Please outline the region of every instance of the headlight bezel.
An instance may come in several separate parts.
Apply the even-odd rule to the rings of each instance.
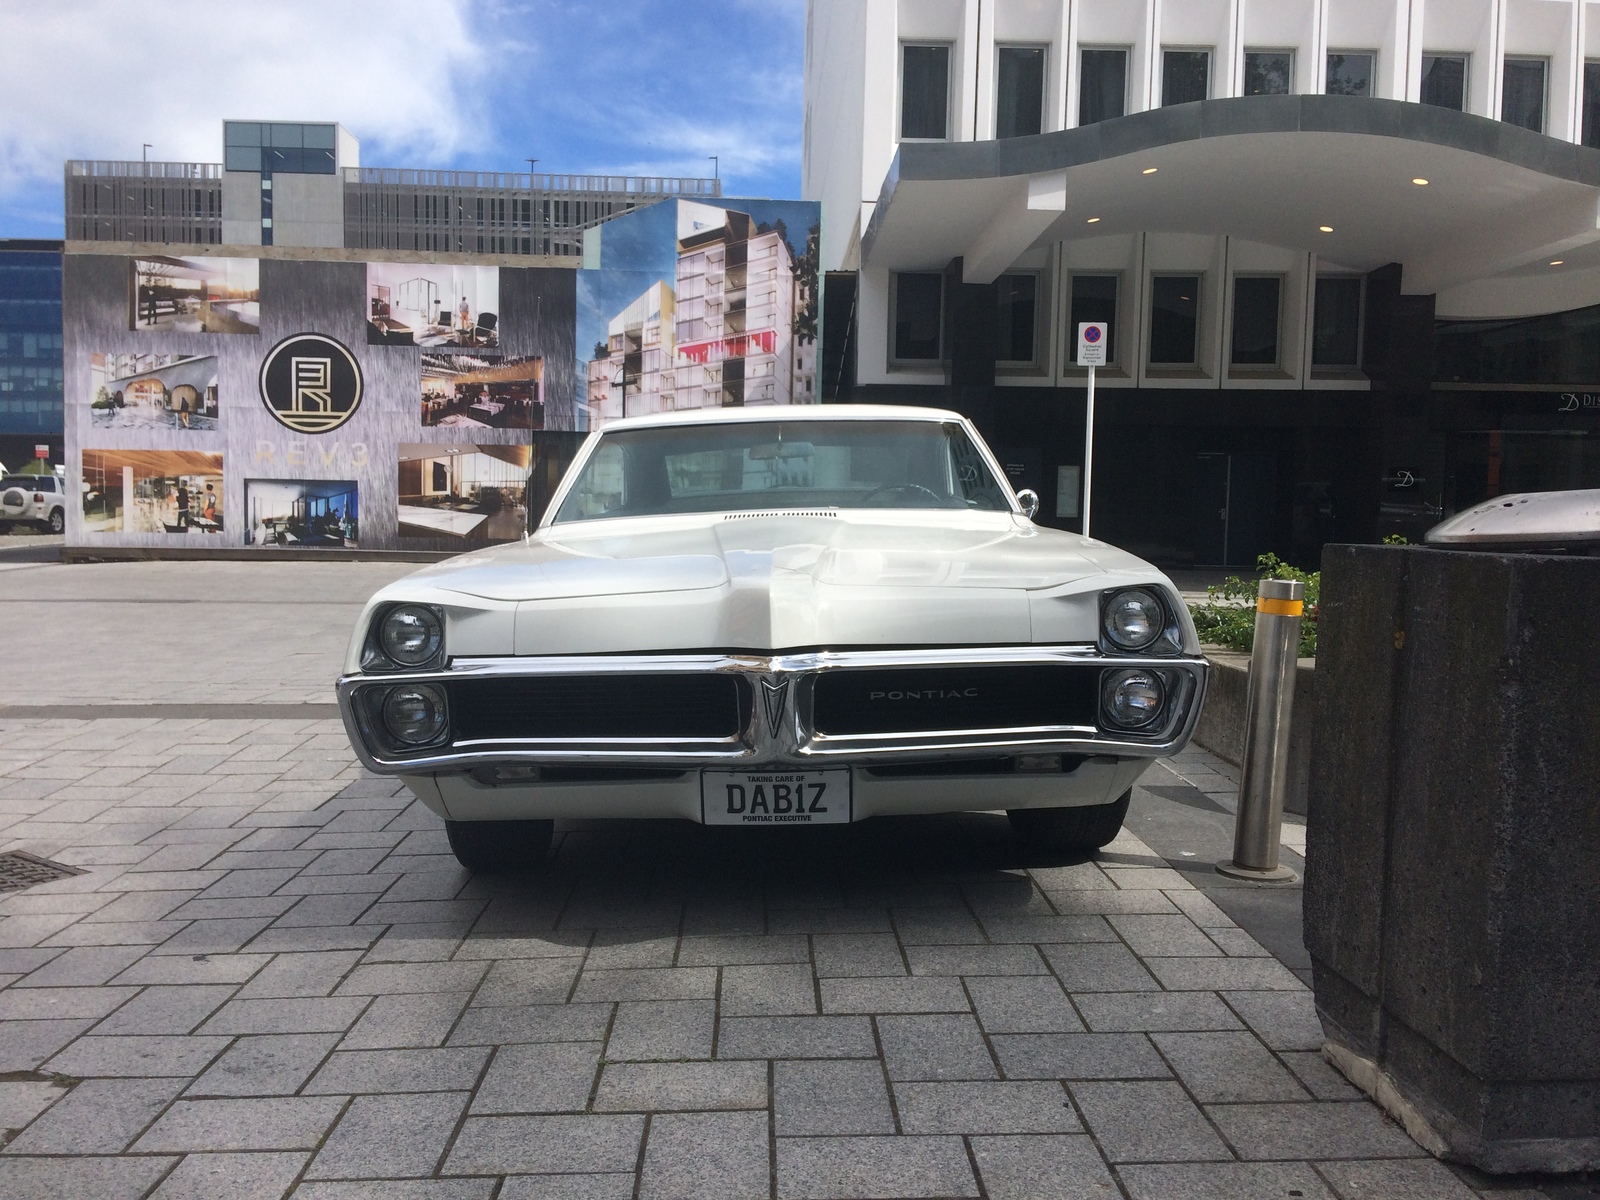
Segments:
[[[438,746],[449,739],[450,723],[448,695],[444,688],[432,683],[421,682],[384,688],[374,697],[377,722],[398,752],[415,752]],[[391,706],[408,694],[420,696],[433,710],[432,728],[423,738],[409,737],[397,732]]]
[[[410,601],[402,601],[386,605],[375,612],[368,627],[362,659],[362,670],[385,672],[408,672],[434,670],[444,666],[447,656],[445,613],[440,606]],[[387,623],[397,615],[406,612],[422,613],[434,628],[429,654],[414,661],[407,661],[395,652],[385,634]]]
[[[1172,600],[1164,588],[1154,584],[1139,583],[1106,589],[1100,593],[1097,636],[1100,650],[1103,654],[1118,656],[1147,656],[1170,657],[1183,654],[1183,631]],[[1159,621],[1150,639],[1139,643],[1117,641],[1110,631],[1112,609],[1118,600],[1131,594],[1140,594],[1152,600],[1159,616]]]
[[[1099,714],[1101,727],[1121,735],[1146,736],[1162,732],[1173,696],[1173,684],[1166,672],[1146,667],[1128,667],[1102,671],[1099,692]],[[1122,686],[1141,678],[1147,679],[1156,696],[1156,700],[1148,715],[1141,720],[1120,719],[1116,714],[1113,697]]]

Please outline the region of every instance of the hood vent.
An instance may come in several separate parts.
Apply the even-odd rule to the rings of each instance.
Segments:
[[[742,513],[732,513],[724,515],[723,520],[735,520],[759,517],[811,517],[838,518],[838,513],[834,510],[773,510]]]

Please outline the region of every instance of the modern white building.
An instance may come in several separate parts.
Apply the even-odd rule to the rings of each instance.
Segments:
[[[1600,47],[1600,3],[1571,0],[811,0],[807,35],[803,196],[824,202],[824,398],[949,403],[975,416],[1018,478],[1045,496],[1044,519],[1075,527],[1081,505],[1084,373],[1072,361],[1078,322],[1108,320],[1112,342],[1096,457],[1095,531],[1164,561],[1245,563],[1264,550],[1310,562],[1324,542],[1420,532],[1442,515],[1499,492],[1600,484],[1600,410],[1582,399],[1600,388]]]

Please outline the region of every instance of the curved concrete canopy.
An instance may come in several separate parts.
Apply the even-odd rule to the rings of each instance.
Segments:
[[[959,254],[968,282],[990,282],[1033,245],[1118,233],[1179,232],[1229,236],[1318,254],[1321,260],[1361,271],[1400,261],[1406,291],[1425,294],[1505,275],[1539,275],[1557,257],[1567,272],[1595,273],[1594,286],[1566,286],[1566,293],[1600,293],[1600,153],[1482,117],[1417,104],[1344,96],[1300,95],[1219,99],[1153,110],[1074,129],[1011,140],[901,144],[862,240],[863,265],[898,270],[939,269]]]

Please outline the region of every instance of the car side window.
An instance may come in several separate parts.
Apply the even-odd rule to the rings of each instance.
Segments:
[[[581,519],[604,515],[623,504],[625,497],[625,462],[624,447],[615,443],[602,443],[593,456],[580,476],[576,486],[563,504],[560,516],[562,520]]]

